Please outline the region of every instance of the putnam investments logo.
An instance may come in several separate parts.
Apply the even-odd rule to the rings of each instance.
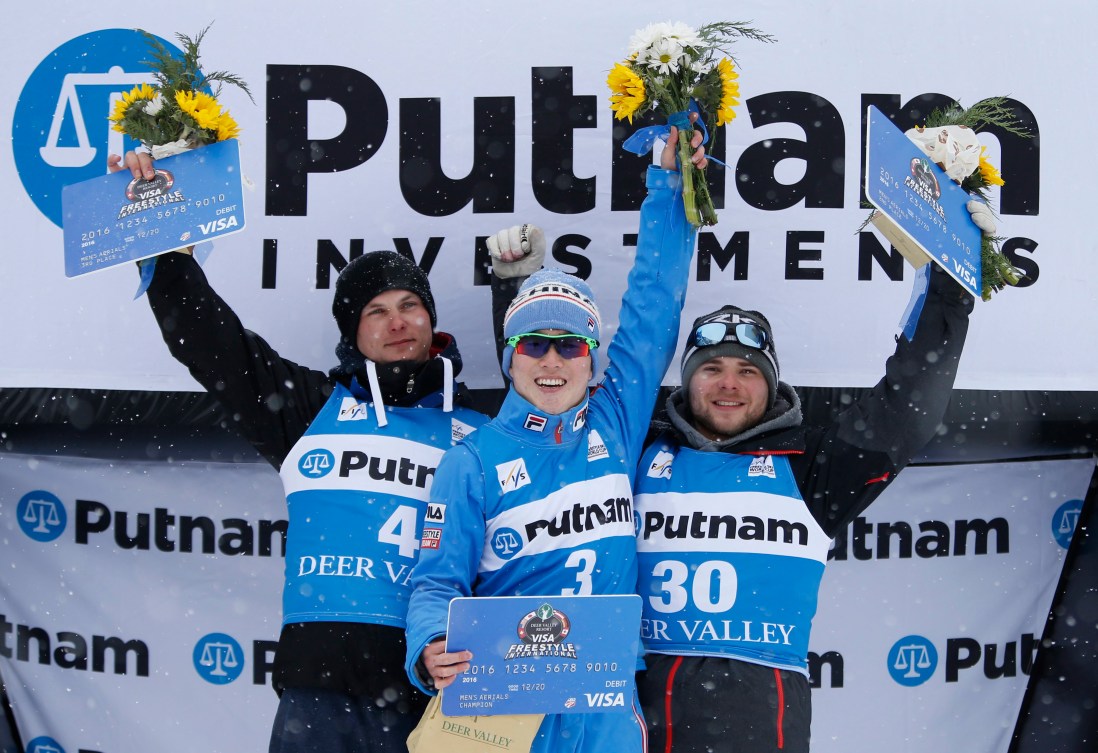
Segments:
[[[1066,502],[1059,507],[1052,516],[1051,529],[1054,540],[1064,549],[1069,548],[1082,511],[1083,501],[1079,499],[1074,499]]]
[[[220,685],[228,684],[236,680],[244,669],[244,655],[239,643],[229,635],[221,633],[212,633],[200,638],[193,651],[193,664],[200,677],[210,683]]]
[[[56,225],[62,225],[61,187],[106,174],[106,158],[109,153],[122,154],[127,146],[125,136],[111,129],[108,117],[121,95],[141,83],[154,83],[150,71],[142,62],[149,59],[148,44],[144,37],[134,30],[109,29],[94,32],[72,39],[46,54],[25,83],[15,107],[12,134],[12,145],[17,171],[27,193],[39,210]],[[181,56],[177,47],[161,40],[170,51]]]
[[[26,753],[65,753],[65,749],[55,740],[48,736],[39,736],[28,742],[26,746]]]
[[[52,493],[42,490],[27,492],[18,502],[16,512],[20,527],[29,538],[41,542],[49,542],[58,538],[66,528],[67,516],[64,506],[60,499]]]
[[[934,645],[926,638],[916,635],[908,635],[896,642],[890,650],[887,660],[887,668],[893,680],[902,686],[913,687],[925,683],[934,673],[938,663],[938,654]]]

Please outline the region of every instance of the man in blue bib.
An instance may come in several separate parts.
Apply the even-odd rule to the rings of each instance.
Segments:
[[[974,299],[934,264],[920,270],[915,291],[923,300],[888,360],[884,379],[828,424],[805,424],[798,394],[782,381],[771,326],[762,314],[728,305],[695,320],[681,362],[681,387],[668,397],[663,432],[645,451],[635,481],[639,580],[647,671],[638,676],[638,691],[648,723],[652,750],[685,753],[712,751],[804,753],[808,751],[811,710],[807,666],[809,634],[831,539],[873,502],[935,432],[946,412]]]

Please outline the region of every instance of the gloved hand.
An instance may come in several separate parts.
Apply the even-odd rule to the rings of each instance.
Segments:
[[[997,229],[994,216],[988,205],[980,200],[972,199],[967,202],[966,207],[970,214],[973,221],[977,226],[985,235],[994,236]]]
[[[504,229],[487,238],[487,247],[492,258],[493,274],[502,279],[529,276],[542,267],[544,261],[546,246],[544,233],[539,227],[529,224],[523,224]]]

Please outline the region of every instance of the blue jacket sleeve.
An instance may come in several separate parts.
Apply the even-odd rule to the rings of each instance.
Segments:
[[[407,618],[407,653],[405,667],[411,682],[427,694],[435,693],[416,672],[416,665],[423,651],[430,642],[445,635],[450,601],[454,598],[471,595],[485,536],[485,518],[483,494],[483,478],[478,457],[467,445],[459,444],[445,453],[437,468],[430,495],[430,503],[445,505],[438,549],[420,549],[420,556],[412,571],[410,583],[412,588]]]
[[[685,217],[679,173],[650,166],[646,178],[648,195],[642,205],[636,257],[622,302],[618,329],[607,351],[608,365],[599,392],[605,391],[616,404],[631,466],[638,462],[660,386],[674,355],[696,233]]]

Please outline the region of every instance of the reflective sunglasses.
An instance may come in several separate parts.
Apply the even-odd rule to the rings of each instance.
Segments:
[[[510,337],[506,342],[510,346],[514,348],[516,353],[538,359],[544,357],[552,346],[562,358],[567,359],[588,356],[592,348],[597,348],[599,344],[597,340],[582,336],[571,334],[550,335],[534,333],[525,333]]]
[[[689,342],[696,347],[706,347],[715,345],[720,343],[733,341],[755,349],[765,350],[770,343],[767,331],[753,323],[743,322],[734,324],[722,322],[711,322],[699,326],[693,332]]]

